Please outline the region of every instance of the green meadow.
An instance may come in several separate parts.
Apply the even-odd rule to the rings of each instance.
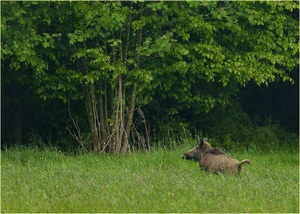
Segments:
[[[16,213],[25,212],[84,212],[88,213],[95,212],[184,212],[236,212],[270,212],[299,213],[299,154],[297,150],[293,152],[280,150],[271,152],[252,151],[228,152],[233,156],[240,160],[247,158],[252,161],[252,165],[245,165],[239,177],[227,175],[217,175],[200,171],[197,163],[180,159],[180,155],[191,147],[186,146],[175,150],[156,149],[148,153],[134,152],[125,156],[90,154],[80,154],[74,155],[64,154],[54,149],[47,149],[43,150],[15,148],[2,151],[1,156],[1,211],[5,213],[12,212]]]

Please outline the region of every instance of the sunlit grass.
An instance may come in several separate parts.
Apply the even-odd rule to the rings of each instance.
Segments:
[[[232,154],[238,159],[248,158],[254,163],[250,166],[246,165],[239,177],[209,174],[200,172],[197,162],[182,160],[179,156],[188,148],[183,148],[175,151],[169,151],[160,149],[147,153],[134,153],[124,156],[86,154],[76,155],[66,155],[54,150],[39,151],[27,149],[13,149],[2,152],[2,165],[1,206],[2,212],[152,212],[288,212],[299,212],[299,165],[298,152],[291,153],[280,151],[265,154],[253,151],[249,152],[237,152]]]

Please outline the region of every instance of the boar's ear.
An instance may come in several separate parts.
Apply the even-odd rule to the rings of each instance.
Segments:
[[[198,148],[201,149],[202,148],[204,143],[204,139],[201,139],[200,144],[199,142]]]
[[[203,148],[204,144],[204,142],[207,142],[208,144],[208,138],[205,138],[201,140],[199,146],[200,149]]]

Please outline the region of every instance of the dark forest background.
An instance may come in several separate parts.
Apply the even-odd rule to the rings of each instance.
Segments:
[[[175,143],[180,144],[185,139],[195,140],[205,136],[211,138],[212,142],[226,149],[252,148],[271,149],[281,145],[298,146],[299,125],[299,31],[298,2],[223,2],[73,2],[1,2],[1,148],[24,145],[53,146],[66,150],[84,150],[116,153],[125,152],[133,148],[146,150],[155,145],[170,147]]]

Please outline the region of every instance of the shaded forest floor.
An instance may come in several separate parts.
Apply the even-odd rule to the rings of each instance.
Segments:
[[[246,158],[252,161],[252,165],[245,166],[239,177],[206,173],[200,171],[197,163],[180,159],[180,155],[192,147],[184,146],[175,150],[156,149],[148,153],[134,152],[126,156],[102,155],[90,154],[68,155],[53,149],[40,150],[15,148],[2,151],[1,158],[1,178],[2,182],[1,195],[1,212],[87,212],[220,212],[274,212],[299,213],[299,154],[297,150],[293,151],[278,150],[271,152],[252,151],[228,152],[234,157],[240,160]]]

